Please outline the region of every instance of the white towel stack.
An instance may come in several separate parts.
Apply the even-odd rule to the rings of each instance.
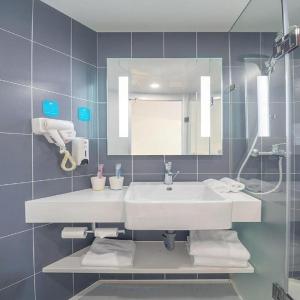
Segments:
[[[113,267],[132,266],[133,262],[136,246],[134,242],[130,240],[103,239],[99,238],[95,238],[88,252],[84,255],[82,259],[81,264],[87,266]]]
[[[210,188],[218,192],[222,193],[226,193],[230,192],[230,190],[229,186],[225,183],[215,179],[206,179],[208,180],[204,180],[203,183]]]
[[[219,180],[213,179],[208,179],[203,181],[203,185],[204,184],[213,190],[218,192],[220,193],[239,192],[245,189],[245,185],[242,183],[238,181],[225,177]]]
[[[229,188],[231,192],[239,192],[245,189],[245,185],[244,184],[240,182],[227,177],[223,177],[225,178],[220,179],[220,181],[226,184]]]
[[[239,240],[236,232],[231,230],[207,230],[205,231],[190,231],[190,236],[188,240],[188,250],[191,257],[193,261],[194,265],[212,267],[248,267],[248,260],[250,259],[250,255],[248,251],[242,244]]]

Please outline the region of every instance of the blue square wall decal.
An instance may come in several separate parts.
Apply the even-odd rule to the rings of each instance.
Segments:
[[[42,109],[44,116],[49,117],[57,117],[60,115],[60,111],[58,102],[56,100],[48,99],[44,99],[42,103]]]
[[[89,108],[85,107],[78,107],[78,119],[81,121],[87,122],[90,121],[91,117],[91,112]]]

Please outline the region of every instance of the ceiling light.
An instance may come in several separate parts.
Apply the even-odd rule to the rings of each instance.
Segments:
[[[128,112],[129,103],[128,82],[128,77],[124,76],[120,76],[119,79],[119,137],[128,137]]]
[[[269,80],[268,76],[257,76],[257,90],[258,118],[258,136],[261,137],[269,137],[270,135],[269,113]]]
[[[201,137],[210,137],[211,132],[211,118],[210,113],[211,113],[210,109],[211,105],[211,95],[210,80],[210,76],[201,76],[200,84],[201,88],[201,99],[200,97],[201,105],[200,103],[201,110],[201,114],[200,112],[201,118],[200,122],[201,124]]]
[[[152,89],[156,89],[160,87],[160,85],[159,84],[154,82],[155,83],[151,83],[150,86]]]

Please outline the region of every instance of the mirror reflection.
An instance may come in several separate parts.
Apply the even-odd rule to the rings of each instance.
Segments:
[[[108,105],[108,118],[107,122],[108,138],[108,155],[222,155],[222,58],[216,58],[182,59],[178,58],[168,59],[155,59],[151,58],[139,59],[116,59],[110,58],[107,63]]]

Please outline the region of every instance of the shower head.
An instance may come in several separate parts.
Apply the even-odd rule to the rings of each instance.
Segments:
[[[273,72],[276,61],[275,59],[266,55],[250,54],[248,54],[241,57],[240,56],[240,61],[244,63],[250,63],[256,65],[258,69],[261,73],[261,75],[268,75],[268,76]]]

